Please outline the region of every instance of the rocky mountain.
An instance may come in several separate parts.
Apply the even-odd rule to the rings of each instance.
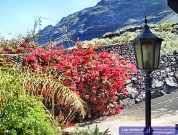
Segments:
[[[61,19],[61,21],[54,26],[50,25],[43,29],[44,30],[39,31],[39,35],[41,35],[41,39],[39,39],[38,43],[42,44],[49,40],[56,41],[60,44],[60,43],[64,43],[67,47],[68,45],[67,40],[70,39],[75,42],[79,36],[80,41],[81,40],[90,40],[93,38],[97,38],[108,32],[112,32],[116,30],[125,26],[132,25],[142,25],[144,16],[148,16],[148,21],[151,23],[155,23],[161,20],[172,13],[172,11],[167,5],[167,0],[111,0],[100,0],[102,1],[98,2],[96,6],[84,9],[78,12],[72,14],[68,16]]]

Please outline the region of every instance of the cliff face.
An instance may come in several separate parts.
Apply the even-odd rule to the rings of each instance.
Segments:
[[[66,39],[70,37],[73,41],[77,41],[78,36],[80,40],[90,40],[93,38],[101,37],[104,34],[108,32],[112,32],[122,27],[129,25],[138,25],[142,24],[142,23],[144,16],[148,16],[149,23],[150,22],[155,23],[161,20],[172,12],[167,5],[167,0],[127,0],[129,1],[123,0],[101,0],[96,6],[84,9],[80,11],[63,18],[62,18],[60,22],[54,26],[48,26],[39,32],[39,33],[42,37],[39,41],[40,45],[44,43],[50,39],[59,43],[64,43],[65,45]]]

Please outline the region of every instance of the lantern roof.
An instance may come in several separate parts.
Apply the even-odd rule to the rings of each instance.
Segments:
[[[147,24],[147,20],[145,16],[145,24],[143,30],[139,36],[138,35],[137,39],[142,40],[155,40],[162,41],[164,40],[160,38],[153,34],[150,30],[149,26]]]
[[[178,0],[168,0],[168,6],[172,9],[177,13],[178,13],[178,5],[177,7],[178,3]]]

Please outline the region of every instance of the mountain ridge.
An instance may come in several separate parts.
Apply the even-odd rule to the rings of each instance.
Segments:
[[[66,45],[67,48],[68,46],[67,40],[70,39],[75,42],[78,38],[81,40],[91,40],[92,38],[96,38],[100,37],[106,33],[109,32],[113,32],[118,29],[124,27],[128,25],[141,25],[143,20],[144,16],[148,16],[148,18],[149,22],[154,23],[158,22],[164,18],[168,15],[172,13],[172,12],[167,5],[167,0],[157,0],[155,3],[155,0],[141,0],[143,1],[133,0],[128,1],[120,0],[102,0],[95,5],[97,6],[90,7],[74,13],[62,18],[61,21],[54,26],[50,25],[44,28],[43,30],[39,31],[39,35],[43,37],[37,41],[41,44],[43,44],[49,40],[55,41],[59,44],[62,43]]]

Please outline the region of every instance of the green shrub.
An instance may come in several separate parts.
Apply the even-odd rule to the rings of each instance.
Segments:
[[[20,84],[18,79],[14,78],[14,76],[11,76],[7,74],[5,76],[2,72],[0,75],[0,92],[1,96],[0,101],[0,135],[53,135],[57,134],[59,135],[59,131],[58,130],[52,123],[49,117],[46,113],[42,103],[39,101],[33,96],[28,95]]]
[[[21,134],[38,135],[53,135],[57,134],[57,129],[54,128],[56,127],[53,127],[47,114],[45,114],[45,110],[43,108],[42,104],[33,97],[32,97],[28,95],[24,96],[21,96],[17,99],[13,101],[6,104],[6,106],[5,106],[1,116],[0,127],[0,134],[10,134],[17,135]]]

